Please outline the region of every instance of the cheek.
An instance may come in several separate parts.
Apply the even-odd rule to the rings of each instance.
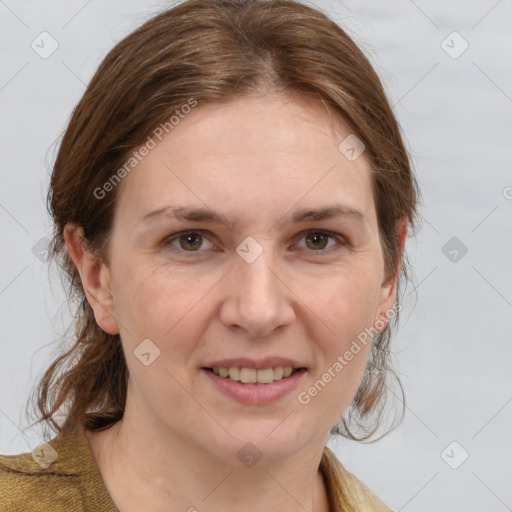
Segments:
[[[205,314],[204,307],[201,301],[209,287],[190,276],[168,266],[150,267],[140,263],[127,270],[119,287],[116,304],[116,315],[124,327],[121,331],[123,348],[129,372],[136,384],[135,394],[142,392],[145,396],[144,400],[151,402],[154,410],[158,410],[171,396],[175,407],[183,407],[183,411],[190,409],[190,398],[183,390],[179,383],[183,381],[182,377],[186,372],[189,356],[196,348],[194,340],[200,339],[200,331],[202,325],[198,320],[198,314]],[[144,360],[144,354],[149,354]]]
[[[123,339],[130,346],[135,346],[146,338],[153,340],[162,350],[172,340],[173,350],[180,351],[180,344],[191,345],[187,341],[193,334],[192,329],[200,327],[197,321],[198,310],[205,314],[204,307],[206,303],[204,299],[208,291],[215,283],[206,276],[196,277],[188,270],[177,267],[148,265],[142,260],[127,269],[118,289],[116,304],[116,316],[124,326]]]
[[[323,285],[311,283],[310,289],[304,289],[304,296],[308,298],[307,303],[318,317],[319,328],[323,326],[323,334],[329,347],[333,350],[340,351],[352,339],[372,325],[375,313],[379,288],[377,284],[378,280],[374,278],[369,268],[360,268],[343,269],[336,275],[324,280]]]
[[[371,348],[372,338],[371,328],[377,303],[378,287],[369,270],[363,268],[358,271],[353,268],[351,272],[341,273],[330,280],[329,285],[322,289],[318,288],[311,298],[312,309],[318,312],[319,321],[313,323],[314,333],[311,333],[323,353],[321,359],[322,366],[315,371],[313,388],[308,390],[319,395],[319,404],[326,415],[332,414],[333,422],[338,419],[340,411],[344,411],[352,400],[361,382],[368,360]]]

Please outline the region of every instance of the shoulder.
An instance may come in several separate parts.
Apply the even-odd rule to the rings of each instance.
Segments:
[[[0,511],[5,512],[18,512],[43,511],[62,512],[71,510],[79,512],[83,510],[80,485],[79,461],[72,456],[72,452],[76,435],[66,436],[60,435],[48,442],[41,444],[31,452],[14,455],[0,455]]]
[[[329,489],[330,498],[335,510],[346,510],[352,512],[394,512],[382,501],[360,480],[345,468],[339,460],[329,448],[325,447],[321,462],[321,469],[325,479],[326,484]]]

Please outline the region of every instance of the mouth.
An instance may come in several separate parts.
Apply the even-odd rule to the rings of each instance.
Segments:
[[[201,372],[216,389],[226,396],[244,405],[262,405],[275,403],[293,392],[309,371],[304,367],[270,367],[259,369],[248,367],[231,367],[202,367]]]
[[[204,367],[202,369],[222,378],[245,384],[260,384],[267,385],[290,377],[298,372],[306,372],[306,367],[296,368],[288,366],[280,366],[276,367],[270,367],[263,369],[258,369],[246,367],[214,367],[212,368]]]

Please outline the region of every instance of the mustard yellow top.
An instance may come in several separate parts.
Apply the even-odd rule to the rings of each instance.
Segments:
[[[119,512],[109,494],[92,454],[87,438],[82,429],[77,429],[68,435],[60,434],[48,442],[48,446],[42,445],[32,452],[15,455],[0,455],[0,512]],[[352,474],[346,470],[329,448],[325,447],[319,468],[323,476],[329,498],[331,512],[393,512],[359,480]]]

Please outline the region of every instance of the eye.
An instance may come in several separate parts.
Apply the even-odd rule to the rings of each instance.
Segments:
[[[202,231],[186,231],[178,233],[167,238],[162,242],[164,246],[171,245],[179,250],[191,253],[195,252],[197,253],[201,252],[201,247],[206,250],[211,249],[214,245],[206,237]],[[299,245],[299,247],[309,249],[313,252],[322,254],[334,246],[336,239],[341,246],[345,246],[346,244],[342,236],[334,233],[323,231],[309,231],[301,234],[301,241],[305,240],[306,245]],[[204,241],[211,245],[204,248]],[[329,245],[330,239],[334,242]]]
[[[345,245],[343,238],[339,235],[333,233],[322,231],[310,231],[303,234],[301,240],[306,240],[306,248],[310,249],[315,252],[319,252],[322,253],[336,244],[334,243],[328,246],[329,239],[336,240],[342,245]]]
[[[207,241],[211,244],[201,231],[189,231],[185,232],[179,233],[168,238],[164,242],[165,245],[170,244],[178,248],[188,252],[202,252],[198,250],[202,245],[203,241]]]

